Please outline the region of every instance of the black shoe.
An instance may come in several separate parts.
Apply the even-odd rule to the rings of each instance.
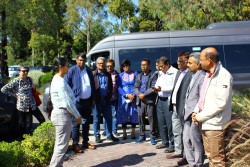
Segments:
[[[109,135],[111,136],[108,136],[106,140],[116,142],[120,141],[119,140],[119,138],[115,138],[113,135]]]
[[[187,158],[183,158],[177,162],[178,166],[183,166],[188,164],[187,160],[185,159]]]
[[[95,138],[95,142],[97,143],[101,143],[100,134],[98,134]]]

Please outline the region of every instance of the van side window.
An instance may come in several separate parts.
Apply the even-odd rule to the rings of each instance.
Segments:
[[[178,55],[180,52],[187,51],[191,53],[194,52],[200,52],[204,49],[208,47],[212,47],[216,48],[219,53],[220,57],[221,58],[219,58],[223,66],[225,67],[225,61],[223,49],[223,45],[208,45],[210,46],[206,45],[208,46],[193,46],[177,47],[171,47],[171,58],[170,60],[172,65],[177,68],[177,63]]]
[[[104,52],[101,52],[95,53],[91,55],[90,56],[90,60],[88,60],[87,66],[91,68],[93,70],[97,69],[96,68],[96,61],[98,57],[104,57],[105,59],[109,59],[110,57],[110,52],[108,51]]]
[[[150,61],[150,69],[153,71],[155,71],[155,64],[156,60],[162,56],[165,56],[169,58],[170,50],[168,47],[164,47],[162,48],[151,48],[133,49],[126,49],[120,50],[118,51],[119,57],[119,63],[120,63],[125,59],[127,59],[131,61],[131,69],[135,71],[141,71],[141,66],[140,64],[142,59],[145,58],[149,59]],[[120,70],[122,70],[121,68]],[[117,65],[118,67],[118,64]],[[119,65],[120,67],[120,64]]]
[[[250,56],[250,44],[240,44],[238,45],[225,45],[224,48],[225,49],[226,69],[228,69],[230,73],[249,73],[250,71],[250,66],[249,62]]]

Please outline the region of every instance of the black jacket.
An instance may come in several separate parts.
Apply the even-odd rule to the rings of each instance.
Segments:
[[[156,100],[157,95],[152,88],[153,87],[155,87],[155,83],[156,83],[158,77],[158,73],[153,72],[150,70],[148,75],[148,79],[146,88],[146,92],[142,93],[144,94],[146,98],[145,102],[148,104],[154,104]],[[141,85],[141,81],[143,73],[142,73],[138,74],[138,75],[136,79],[136,81],[134,85],[134,89],[133,91],[136,96],[137,96],[136,99],[136,105],[139,105],[141,101],[138,96],[140,93],[141,95],[140,89]]]

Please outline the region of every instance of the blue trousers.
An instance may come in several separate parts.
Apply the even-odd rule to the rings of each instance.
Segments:
[[[157,104],[157,112],[158,126],[160,134],[162,140],[162,144],[163,144],[170,147],[168,148],[173,148],[174,146],[174,137],[172,127],[172,112],[169,112],[168,108],[168,100],[163,100],[159,98]]]
[[[117,114],[118,100],[113,100],[115,101],[111,101],[110,104],[112,115],[112,132],[115,133],[117,132]],[[106,134],[108,133],[107,130],[107,124],[105,118],[103,118],[104,132],[105,130]]]
[[[106,121],[107,125],[106,135],[109,136],[112,134],[112,113],[111,109],[110,104],[107,100],[103,99],[96,103],[96,109],[93,110],[93,122],[94,132],[94,136],[96,136],[100,134],[100,129],[101,113]]]

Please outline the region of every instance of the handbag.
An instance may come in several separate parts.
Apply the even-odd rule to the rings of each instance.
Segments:
[[[49,120],[51,115],[53,109],[53,105],[51,99],[51,94],[50,89],[51,91],[51,87],[50,85],[49,91],[49,95],[46,106],[46,111],[48,114]]]
[[[36,102],[37,106],[41,105],[42,103],[42,102],[36,89],[34,88],[32,88],[32,92]]]

